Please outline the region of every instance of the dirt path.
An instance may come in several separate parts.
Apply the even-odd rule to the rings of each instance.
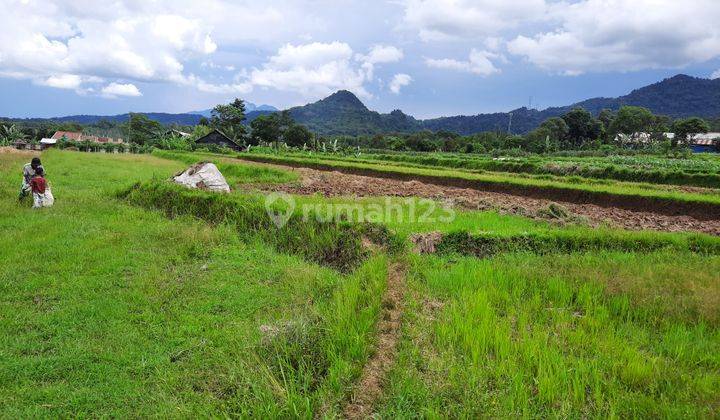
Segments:
[[[308,195],[318,193],[328,197],[345,196],[370,197],[374,196],[423,197],[446,202],[467,210],[486,210],[497,209],[500,213],[525,216],[537,219],[547,219],[543,212],[554,201],[503,193],[423,183],[418,181],[404,181],[386,178],[381,178],[304,168],[297,168],[281,165],[243,161],[243,164],[270,166],[286,170],[294,171],[302,177],[300,183],[264,185],[259,188],[265,191],[282,191],[287,193]],[[720,236],[720,220],[699,220],[690,216],[682,215],[673,216],[644,211],[636,211],[612,207],[604,207],[592,204],[579,204],[559,201],[562,205],[574,215],[585,217],[591,226],[607,225],[632,230],[650,230],[674,232],[685,231],[701,232]]]
[[[398,342],[401,334],[401,321],[403,310],[403,302],[405,290],[405,266],[399,263],[392,263],[388,269],[387,287],[382,300],[382,308],[381,317],[377,327],[378,333],[376,350],[365,365],[348,404],[343,408],[343,417],[350,419],[368,418],[372,413],[376,403],[383,394],[384,381],[388,372],[395,362]]]

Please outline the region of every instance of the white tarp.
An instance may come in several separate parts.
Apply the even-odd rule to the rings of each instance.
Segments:
[[[190,188],[195,188],[219,192],[230,192],[230,188],[222,174],[214,164],[205,162],[201,162],[193,165],[186,170],[173,177],[173,181]]]

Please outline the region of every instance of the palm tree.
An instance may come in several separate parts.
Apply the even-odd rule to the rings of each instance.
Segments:
[[[0,133],[0,145],[10,145],[19,140],[23,140],[28,137],[13,124],[9,126],[1,126]]]

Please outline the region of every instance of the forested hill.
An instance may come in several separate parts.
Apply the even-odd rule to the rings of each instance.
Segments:
[[[322,100],[307,105],[288,109],[291,115],[295,121],[306,126],[312,131],[325,135],[354,135],[373,134],[385,132],[409,132],[416,131],[422,128],[420,122],[398,110],[388,114],[382,114],[369,110],[352,92],[341,90]]]
[[[125,114],[111,115],[77,115],[48,118],[12,118],[13,121],[38,122],[52,121],[59,122],[74,122],[85,125],[89,125],[96,124],[102,121],[107,121],[121,123],[129,121],[130,113]],[[176,124],[181,125],[196,125],[203,116],[195,114],[148,113],[139,113],[145,115],[150,119],[166,125]]]
[[[357,97],[348,91],[340,91],[320,101],[300,107],[290,108],[291,114],[298,122],[307,126],[313,131],[326,135],[346,134],[351,135],[397,132],[409,132],[427,129],[434,131],[449,131],[466,135],[484,131],[507,130],[512,112],[511,132],[516,133],[525,133],[535,128],[547,118],[561,115],[576,107],[584,108],[595,114],[606,108],[616,110],[625,105],[643,106],[650,109],[653,113],[676,118],[694,116],[713,118],[720,116],[720,79],[711,80],[678,75],[654,84],[633,91],[627,95],[616,98],[594,98],[563,107],[553,107],[541,111],[532,109],[520,108],[509,112],[446,117],[424,120],[418,120],[397,110],[389,114],[381,114],[367,109]]]

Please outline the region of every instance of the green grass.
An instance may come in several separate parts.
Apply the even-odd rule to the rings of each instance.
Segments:
[[[720,391],[720,340],[718,310],[720,257],[707,258],[685,253],[657,253],[646,255],[603,252],[562,257],[509,254],[492,259],[418,257],[413,260],[411,295],[399,360],[391,375],[389,388],[379,412],[387,418],[416,416],[463,418],[490,417],[536,417],[653,418],[712,417],[717,414]]]
[[[376,410],[383,417],[578,417],[711,418],[720,410],[720,256],[688,251],[693,243],[714,246],[718,239],[702,235],[591,229],[581,225],[562,226],[494,212],[461,212],[446,222],[435,221],[447,210],[424,201],[411,204],[402,199],[297,197],[296,217],[302,205],[353,204],[385,214],[386,206],[403,215],[360,220],[355,212],[323,227],[311,222],[280,235],[268,229],[261,197],[240,193],[218,196],[171,187],[162,182],[189,162],[152,155],[119,155],[49,151],[41,156],[57,199],[53,208],[34,210],[15,201],[22,166],[30,157],[0,154],[0,262],[0,417],[337,417],[373,347],[390,257],[384,252],[364,254],[346,275],[316,262],[317,229],[341,229],[363,221],[385,224],[403,239],[415,232],[439,231],[514,237],[567,237],[580,241],[632,245],[615,248],[568,248],[560,255],[514,245],[484,260],[452,254],[403,256],[409,265],[405,310],[398,358]],[[252,165],[241,165],[245,181],[265,183],[269,176]],[[428,216],[428,221],[410,217],[412,207]],[[137,195],[131,200],[115,198],[122,191]]]
[[[186,417],[205,416],[211,413],[260,417],[307,416],[325,406],[332,413],[368,354],[384,281],[386,263],[382,257],[370,258],[349,277],[278,252],[259,240],[240,237],[235,229],[225,224],[210,226],[197,218],[181,217],[170,220],[161,213],[126,204],[113,198],[116,191],[140,181],[166,178],[183,165],[151,156],[120,156],[51,151],[42,155],[58,201],[53,208],[35,211],[14,201],[21,168],[28,158],[0,154],[0,228],[3,232],[0,273],[0,335],[0,417],[64,417],[87,416],[139,417],[159,416]]]
[[[340,169],[372,171],[403,176],[411,176],[474,182],[479,184],[503,186],[510,188],[537,189],[556,192],[583,193],[630,198],[644,198],[659,202],[720,206],[720,195],[664,190],[645,185],[617,182],[609,183],[573,183],[571,179],[552,179],[548,180],[515,176],[498,173],[475,173],[453,170],[412,167],[397,165],[331,160],[316,158],[302,158],[290,156],[264,155],[244,154],[239,156],[244,159],[310,166],[326,166]]]
[[[461,211],[444,205],[435,200],[412,197],[333,197],[292,195],[298,213],[306,212],[318,215],[321,219],[340,220],[348,220],[356,222],[377,223],[385,225],[397,233],[400,237],[407,238],[410,234],[435,231],[448,232],[460,230],[479,232],[521,233],[530,230],[542,230],[552,228],[549,223],[511,215],[502,215],[495,211]]]

